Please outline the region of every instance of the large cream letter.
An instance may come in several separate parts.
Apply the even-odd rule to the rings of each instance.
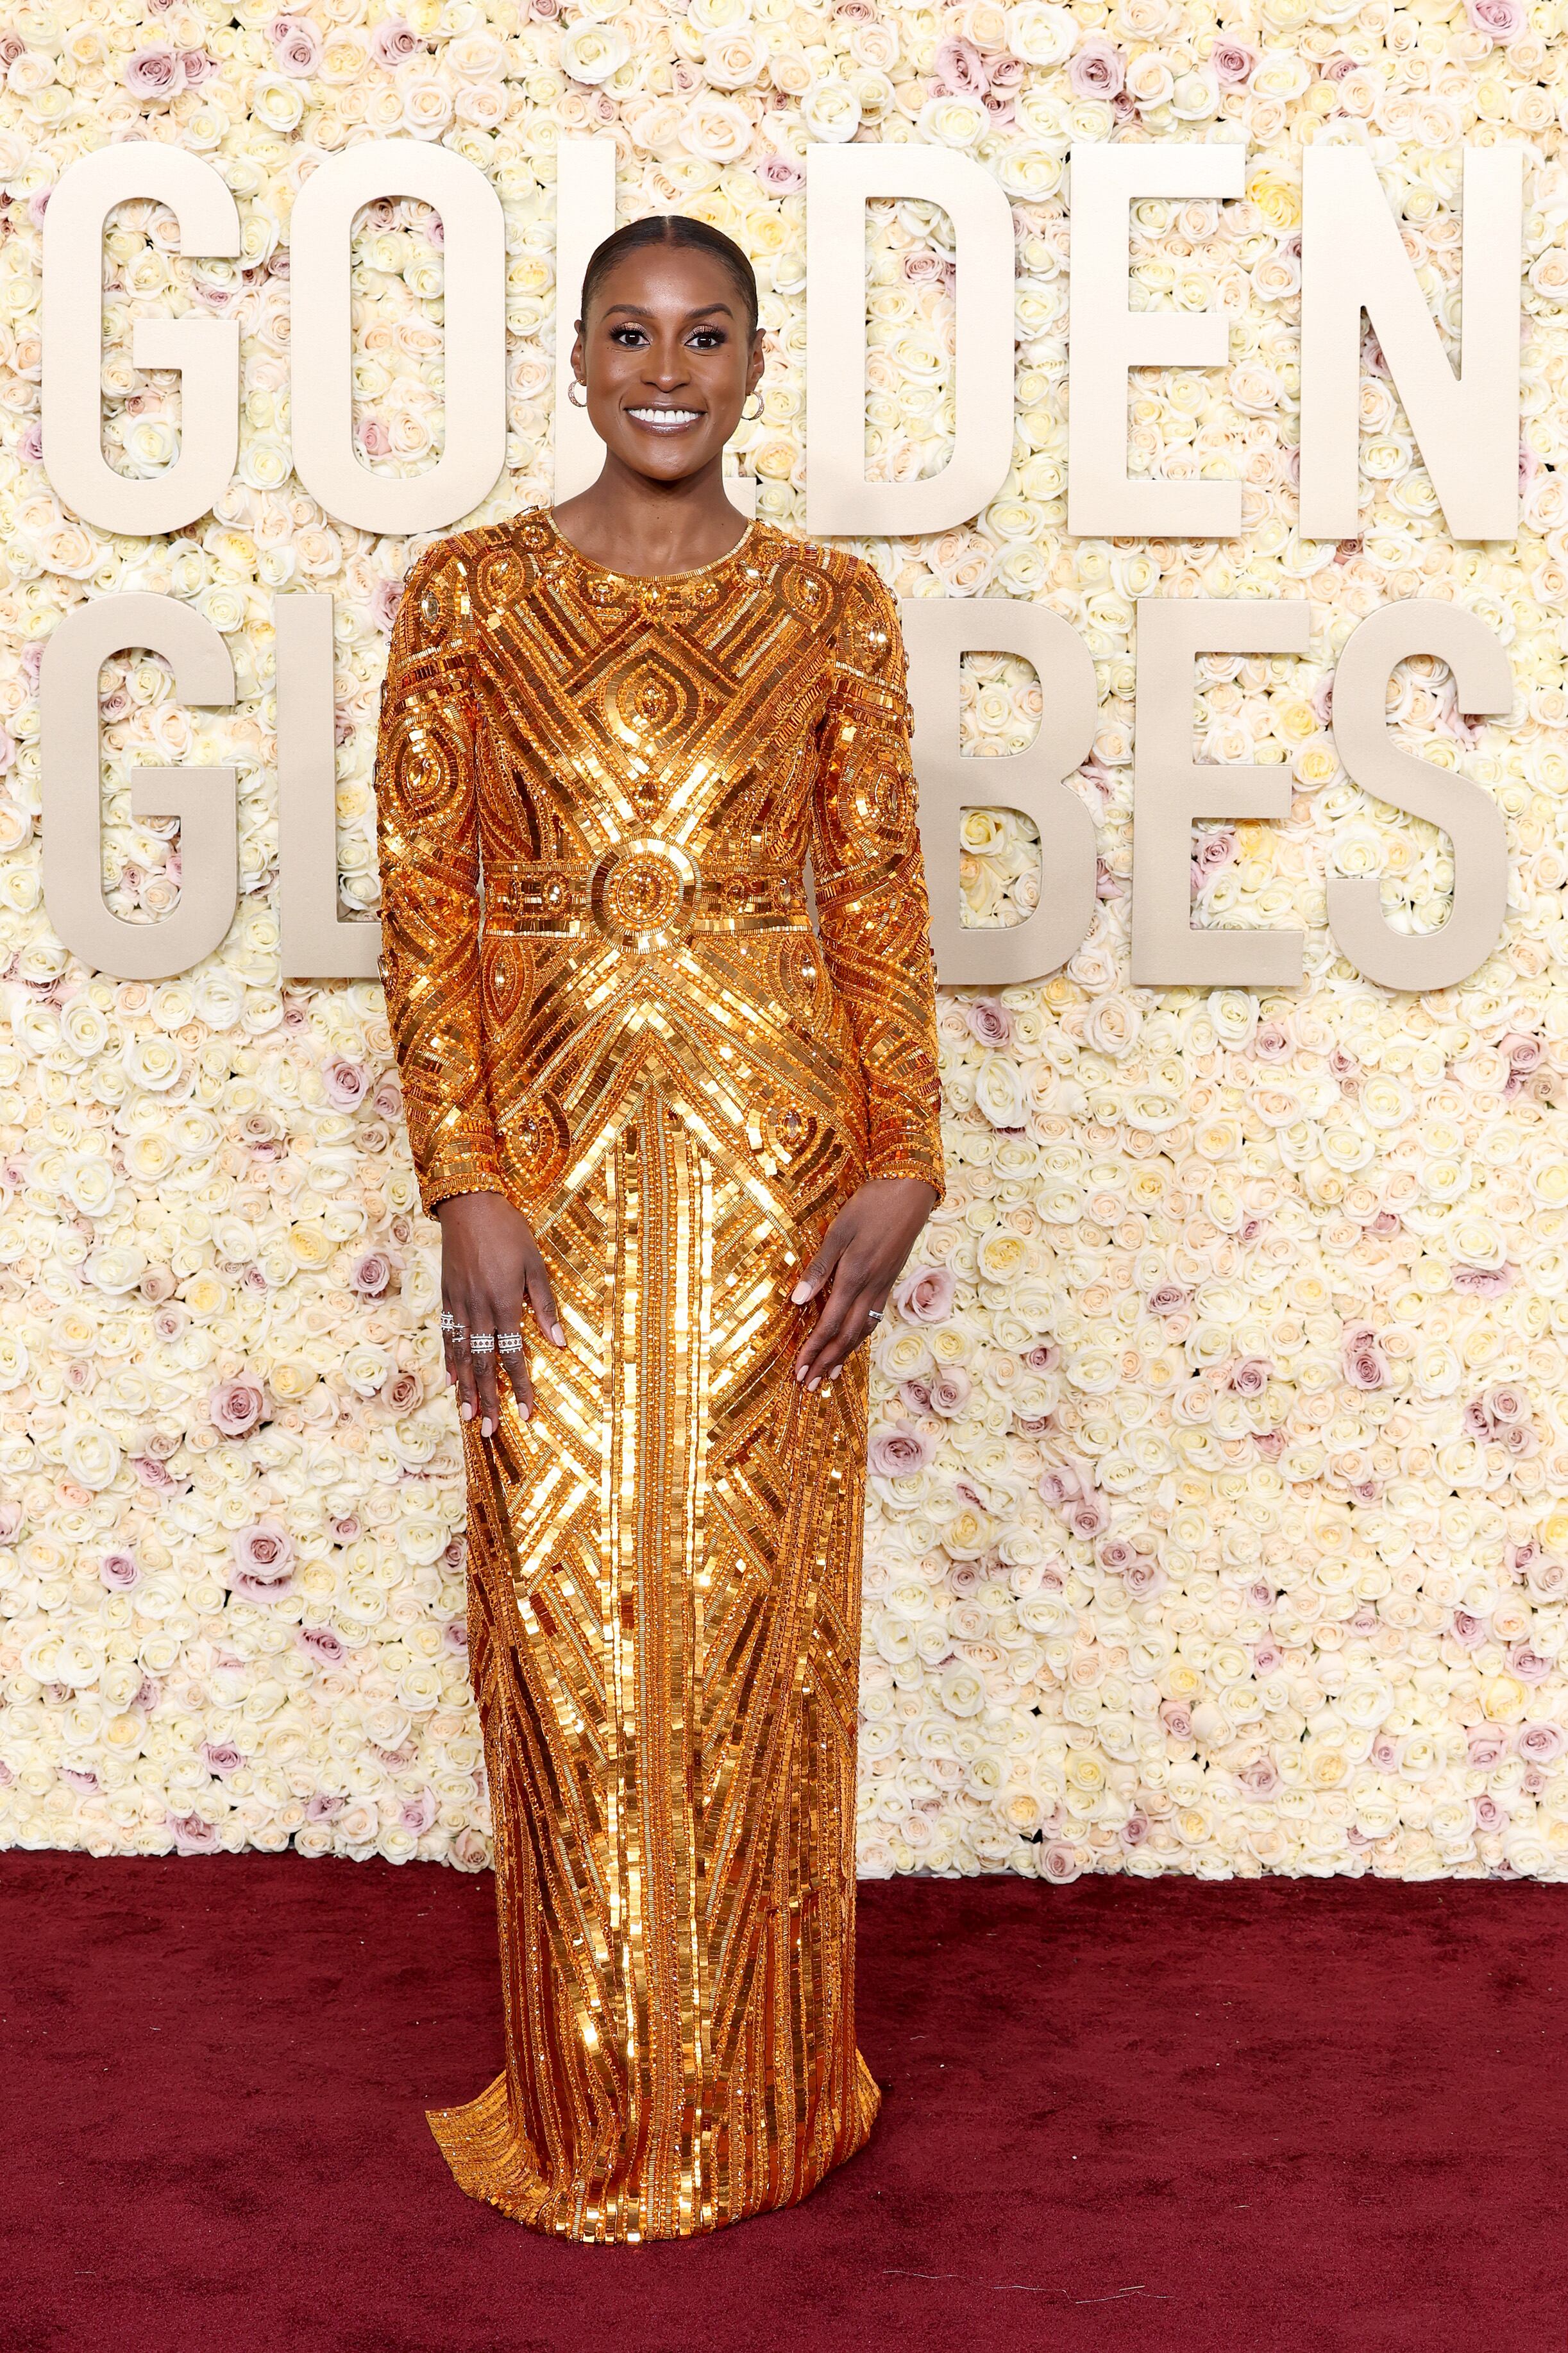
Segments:
[[[1191,923],[1192,827],[1198,818],[1279,819],[1289,813],[1290,780],[1288,767],[1194,763],[1194,659],[1201,653],[1305,653],[1310,645],[1310,610],[1304,601],[1142,599],[1138,601],[1134,761],[1134,808],[1131,978],[1147,987],[1298,987],[1302,979],[1302,934],[1293,931],[1199,930]]]
[[[806,424],[806,530],[827,535],[896,535],[938,532],[970,519],[996,494],[1012,462],[1014,393],[1014,249],[1011,209],[1005,193],[982,166],[953,150],[911,144],[871,142],[849,145],[815,145],[807,150],[806,338],[809,375]],[[954,440],[949,464],[930,479],[900,483],[868,482],[865,469],[866,322],[865,205],[879,197],[929,201],[943,209],[952,223],[957,256]]]
[[[103,662],[127,649],[146,648],[171,661],[176,691],[185,702],[226,708],[236,700],[233,664],[222,634],[189,607],[173,598],[143,593],[103,597],[79,607],[59,622],[45,648],[40,671],[39,705],[44,892],[50,923],[69,952],[91,969],[132,981],[167,978],[191,968],[220,945],[233,919],[237,899],[237,774],[229,765],[138,769],[132,786],[132,814],[139,819],[173,816],[180,819],[181,896],[176,911],[157,922],[129,923],[111,913],[103,898],[99,677]]]
[[[1240,481],[1130,480],[1127,473],[1128,373],[1131,366],[1215,367],[1226,364],[1229,331],[1224,316],[1131,311],[1129,304],[1129,206],[1138,197],[1234,198],[1245,192],[1245,153],[1237,145],[1077,143],[1071,151],[1068,411],[1068,531],[1078,536],[1232,536],[1241,530],[1242,500]]]
[[[118,535],[149,537],[180,530],[206,512],[232,478],[238,444],[238,323],[198,315],[141,321],[134,327],[131,356],[137,367],[181,370],[181,449],[177,460],[156,476],[136,480],[113,470],[103,455],[101,404],[102,235],[106,218],[118,205],[139,198],[166,205],[175,215],[184,257],[235,257],[242,250],[240,223],[233,197],[217,171],[193,155],[160,142],[130,141],[106,146],[71,164],[53,191],[44,223],[41,394],[44,468],[62,501],[89,522]]]
[[[1517,528],[1520,419],[1520,281],[1522,226],[1522,150],[1516,145],[1465,149],[1463,181],[1462,368],[1458,377],[1450,368],[1368,153],[1360,147],[1316,145],[1304,151],[1300,393],[1300,529],[1317,539],[1354,538],[1360,530],[1358,490],[1361,316],[1371,321],[1452,533],[1465,539],[1512,539]]]
[[[1499,714],[1510,710],[1514,691],[1506,650],[1479,617],[1460,607],[1435,601],[1409,600],[1384,606],[1363,620],[1345,643],[1334,675],[1332,724],[1336,748],[1349,775],[1369,794],[1438,827],[1451,838],[1454,874],[1451,913],[1440,928],[1422,934],[1396,934],[1383,917],[1376,878],[1330,876],[1327,893],[1330,927],[1342,952],[1368,979],[1392,989],[1429,992],[1456,985],[1474,972],[1498,944],[1507,913],[1508,844],[1500,811],[1481,786],[1394,747],[1386,729],[1386,688],[1395,664],[1414,654],[1430,655],[1446,662],[1453,675],[1458,710],[1468,714]]]
[[[506,271],[503,220],[499,199],[478,168],[449,148],[410,139],[371,140],[341,151],[319,164],[294,203],[291,225],[291,430],[295,471],[327,513],[359,529],[389,535],[435,533],[449,528],[487,499],[504,466],[506,450]],[[374,473],[356,458],[352,436],[353,347],[350,270],[352,224],[362,206],[388,195],[424,200],[438,213],[443,224],[446,445],[437,463],[406,479]]]
[[[931,901],[932,942],[940,981],[945,986],[1025,986],[1044,977],[1073,955],[1089,928],[1095,905],[1096,841],[1091,811],[1066,780],[1086,757],[1092,744],[1098,710],[1094,663],[1084,642],[1066,621],[1044,607],[1005,600],[902,599],[900,609],[908,658],[923,856]],[[963,924],[959,879],[959,822],[965,807],[1008,807],[1035,818],[1041,838],[1041,891],[1037,909],[1018,924],[991,929]],[[963,655],[974,651],[1008,651],[1030,661],[1040,679],[1044,703],[1038,733],[1026,750],[1000,760],[966,758],[958,745],[959,674]]]
[[[334,712],[333,599],[328,596],[295,594],[279,597],[275,603],[275,682],[281,971],[285,977],[375,979],[379,975],[380,925],[374,921],[342,919],[339,913]]]

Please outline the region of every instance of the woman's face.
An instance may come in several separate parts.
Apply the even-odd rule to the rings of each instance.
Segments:
[[[691,247],[649,246],[626,254],[600,281],[573,351],[574,373],[586,388],[588,416],[609,451],[629,470],[663,483],[682,480],[719,459],[739,420],[742,403],[763,373],[763,335],[752,336],[746,306],[735,280],[719,259]]]

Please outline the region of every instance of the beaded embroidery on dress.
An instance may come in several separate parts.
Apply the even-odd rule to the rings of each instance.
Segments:
[[[865,1351],[812,1397],[792,1377],[807,1319],[788,1293],[835,1213],[866,1176],[942,1178],[932,974],[900,636],[891,598],[868,565],[753,523],[730,555],[695,572],[634,579],[591,564],[541,511],[434,546],[410,573],[393,641],[377,757],[385,983],[423,1200],[494,1188],[528,1215],[551,1272],[569,1345],[532,1351],[536,1414],[525,1424],[509,1404],[490,1441],[468,1424],[470,1651],[492,1801],[508,2065],[479,2099],[430,2119],[460,2186],[535,2229],[585,2241],[630,2241],[695,2234],[799,2199],[867,2139],[880,2097],[854,2041],[855,1776],[867,1378]],[[802,866],[812,858],[818,933],[808,923]]]

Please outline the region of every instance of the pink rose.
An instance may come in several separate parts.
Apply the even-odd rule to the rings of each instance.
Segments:
[[[805,172],[800,163],[792,156],[773,152],[763,158],[754,168],[757,180],[766,193],[777,195],[792,195],[801,193],[805,185]]]
[[[373,1250],[363,1253],[352,1269],[349,1279],[352,1287],[362,1297],[381,1297],[391,1285],[394,1270],[392,1262],[384,1252]]]
[[[382,579],[374,588],[370,602],[370,611],[374,625],[390,638],[402,599],[403,585],[401,580]]]
[[[434,1827],[438,1812],[437,1802],[432,1791],[426,1788],[416,1797],[405,1800],[399,1812],[402,1826],[416,1835],[422,1835]]]
[[[124,85],[135,97],[144,100],[166,100],[177,95],[184,85],[184,69],[180,56],[168,44],[156,43],[133,52],[123,71]]]
[[[1060,1508],[1078,1499],[1085,1491],[1079,1473],[1075,1465],[1061,1464],[1049,1466],[1040,1473],[1037,1484],[1040,1497],[1049,1504]]]
[[[307,1655],[322,1665],[339,1666],[347,1655],[345,1647],[338,1634],[333,1630],[301,1626],[296,1630],[296,1641]]]
[[[165,1817],[168,1828],[174,1837],[176,1853],[186,1855],[216,1852],[220,1847],[220,1839],[216,1825],[207,1821],[196,1812],[179,1816],[171,1814]]]
[[[379,62],[389,70],[395,69],[419,52],[425,45],[405,20],[388,18],[378,26],[372,37],[372,51]]]
[[[1269,1382],[1272,1367],[1267,1360],[1256,1357],[1240,1359],[1231,1369],[1228,1385],[1236,1395],[1245,1398],[1255,1398],[1263,1394]]]
[[[308,18],[279,16],[267,27],[279,70],[296,78],[308,78],[317,71],[321,53],[321,37]]]
[[[1347,1327],[1342,1341],[1342,1362],[1344,1377],[1352,1387],[1368,1391],[1384,1388],[1390,1378],[1389,1368],[1375,1331],[1363,1324]]]
[[[1189,1293],[1178,1285],[1167,1283],[1158,1286],[1149,1296],[1147,1303],[1149,1313],[1156,1317],[1166,1318],[1186,1312],[1191,1303]]]
[[[902,1314],[912,1320],[931,1324],[945,1321],[951,1313],[956,1291],[956,1278],[951,1270],[945,1267],[921,1267],[904,1276],[893,1293],[894,1302]]]
[[[101,1560],[99,1572],[101,1584],[110,1592],[120,1592],[131,1590],[140,1583],[142,1572],[132,1554],[126,1550],[118,1549],[106,1554]]]
[[[1477,1725],[1467,1727],[1468,1762],[1472,1770],[1490,1770],[1500,1762],[1506,1748],[1506,1736],[1500,1728],[1490,1725]]]
[[[1502,1295],[1511,1287],[1518,1271],[1510,1263],[1498,1268],[1484,1268],[1458,1263],[1451,1268],[1450,1279],[1455,1289],[1474,1295],[1490,1298]]]
[[[1101,37],[1095,35],[1084,43],[1068,65],[1067,79],[1076,98],[1111,100],[1122,91],[1125,79],[1124,62],[1120,52]]]
[[[951,95],[983,96],[989,88],[989,77],[980,53],[967,39],[948,37],[938,43],[934,55],[933,72],[940,90]]]
[[[1129,1816],[1120,1827],[1119,1837],[1121,1844],[1130,1850],[1137,1848],[1146,1841],[1149,1831],[1149,1824],[1146,1817],[1136,1813]]]
[[[446,1649],[455,1653],[466,1652],[468,1646],[468,1628],[465,1620],[458,1619],[448,1621],[443,1632],[443,1642]]]
[[[1185,1701],[1168,1699],[1161,1703],[1159,1715],[1165,1730],[1173,1738],[1186,1742],[1193,1736],[1190,1707]]]
[[[1258,53],[1248,46],[1222,35],[1215,43],[1210,52],[1209,62],[1216,80],[1223,85],[1235,87],[1244,85],[1250,78],[1258,64]]]
[[[1495,45],[1508,46],[1519,37],[1528,26],[1528,13],[1522,0],[1466,0],[1466,14],[1472,28],[1490,38]]]
[[[1013,1035],[1013,1018],[1006,1008],[992,1000],[981,999],[964,1007],[965,1019],[972,1034],[980,1043],[992,1048],[1005,1047],[1011,1042]]]
[[[1524,1722],[1514,1729],[1513,1743],[1516,1753],[1531,1763],[1539,1766],[1553,1762],[1568,1746],[1568,1737],[1562,1725],[1554,1722]]]
[[[341,1056],[333,1056],[325,1065],[322,1071],[323,1091],[329,1103],[338,1111],[354,1110],[365,1096],[369,1087],[369,1077],[363,1066],[354,1063]]]
[[[1267,1680],[1278,1672],[1283,1662],[1283,1654],[1278,1643],[1269,1637],[1259,1641],[1252,1648],[1253,1669],[1258,1677]]]
[[[1073,1848],[1065,1842],[1054,1841],[1043,1846],[1040,1862],[1040,1875],[1055,1885],[1068,1884],[1080,1875],[1081,1866]]]
[[[940,1416],[950,1418],[962,1412],[973,1394],[973,1382],[968,1373],[962,1366],[945,1366],[931,1382],[929,1391],[930,1409]]]
[[[417,1370],[401,1370],[393,1376],[382,1391],[383,1400],[394,1413],[401,1415],[415,1410],[423,1400],[422,1378]]]
[[[1552,1661],[1537,1652],[1525,1642],[1513,1645],[1508,1654],[1508,1670],[1517,1680],[1527,1684],[1538,1683],[1545,1680],[1552,1672]]]
[[[231,1591],[250,1601],[264,1604],[279,1599],[291,1584],[295,1563],[294,1544],[287,1530],[275,1522],[263,1522],[236,1535],[232,1545],[234,1572],[230,1579]]]
[[[1271,1757],[1261,1756],[1250,1759],[1237,1775],[1238,1784],[1247,1796],[1256,1800],[1265,1800],[1275,1795],[1280,1786],[1280,1778],[1276,1764]]]
[[[196,1752],[216,1778],[226,1778],[245,1764],[245,1757],[229,1742],[213,1742],[209,1740],[200,1744]]]
[[[199,88],[217,75],[220,69],[217,60],[203,49],[181,51],[180,58],[186,88]]]
[[[868,1450],[868,1467],[876,1475],[890,1478],[917,1474],[930,1464],[935,1454],[935,1442],[931,1437],[906,1425],[897,1425],[873,1435]]]
[[[0,1544],[8,1545],[13,1542],[22,1525],[24,1514],[22,1503],[16,1497],[6,1497],[0,1501]]]
[[[1476,1827],[1483,1832],[1492,1832],[1505,1828],[1509,1818],[1494,1795],[1482,1792],[1471,1799]]]
[[[1489,1630],[1487,1620],[1459,1607],[1454,1610],[1450,1630],[1454,1639],[1465,1647],[1475,1648],[1483,1645],[1488,1639]]]
[[[225,1436],[237,1439],[246,1436],[260,1423],[267,1403],[261,1384],[246,1374],[218,1382],[208,1394],[208,1413],[213,1425]]]
[[[1494,1424],[1516,1423],[1526,1419],[1530,1410],[1528,1399],[1522,1391],[1510,1384],[1500,1384],[1488,1393],[1485,1401],[1486,1409]]]
[[[1087,1541],[1100,1535],[1109,1524],[1109,1509],[1099,1495],[1088,1494],[1082,1496],[1068,1507],[1067,1514],[1068,1524],[1075,1535]]]
[[[1124,1588],[1130,1599],[1152,1599],[1163,1589],[1168,1580],[1163,1566],[1152,1556],[1140,1555],[1128,1567],[1124,1576]]]

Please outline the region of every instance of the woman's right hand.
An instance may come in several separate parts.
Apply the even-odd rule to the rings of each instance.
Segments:
[[[442,1306],[464,1336],[443,1330],[447,1373],[458,1391],[461,1416],[466,1422],[479,1413],[481,1436],[491,1436],[500,1420],[499,1364],[505,1366],[521,1418],[530,1419],[535,1400],[529,1371],[526,1314],[531,1309],[541,1332],[558,1348],[565,1340],[549,1277],[534,1235],[526,1218],[498,1192],[478,1192],[447,1197],[436,1206],[442,1230]],[[518,1352],[472,1351],[469,1338],[475,1333],[521,1334],[526,1345]]]

